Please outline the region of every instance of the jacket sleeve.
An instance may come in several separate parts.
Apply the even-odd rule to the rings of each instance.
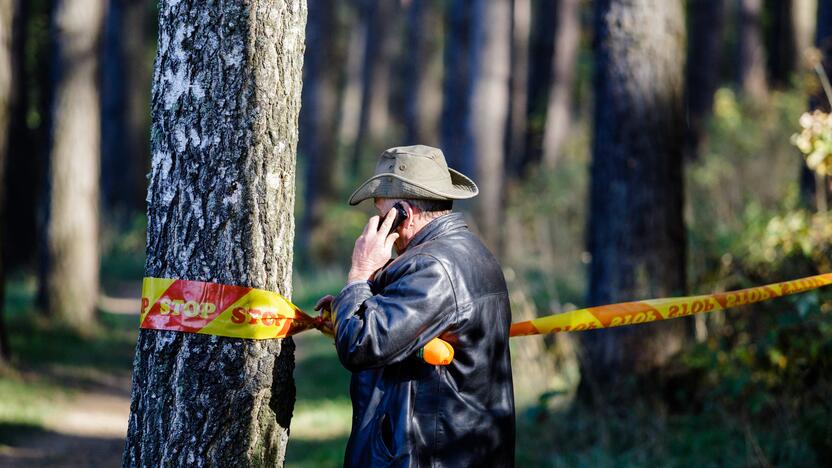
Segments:
[[[397,269],[397,274],[379,294],[373,296],[368,283],[352,284],[343,289],[334,302],[333,309],[335,316],[335,343],[340,361],[347,369],[354,371],[383,366],[404,360],[445,330],[453,323],[456,313],[456,301],[452,285],[445,267],[434,257],[422,254],[408,260],[408,265]]]

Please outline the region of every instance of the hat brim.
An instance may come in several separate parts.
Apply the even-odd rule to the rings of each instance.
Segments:
[[[444,190],[438,190],[392,173],[385,173],[376,175],[367,180],[353,192],[349,199],[349,205],[356,205],[364,200],[377,197],[382,198],[422,199],[435,200],[454,200],[469,199],[478,195],[479,189],[472,180],[456,170],[448,168],[451,178],[451,188]]]

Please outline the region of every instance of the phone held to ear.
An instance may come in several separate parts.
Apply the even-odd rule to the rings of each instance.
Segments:
[[[401,204],[402,203],[396,203],[393,207],[396,211],[395,218],[389,232],[395,232],[408,216],[407,212]],[[379,222],[379,231],[383,223],[383,222]]]

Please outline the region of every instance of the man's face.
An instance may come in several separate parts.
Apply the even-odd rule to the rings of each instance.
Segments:
[[[383,222],[385,217],[397,202],[402,202],[398,199],[382,198],[374,198],[374,204],[380,218],[379,225]],[[395,231],[400,234],[399,238],[395,241],[394,246],[397,253],[401,253],[407,245],[407,241],[404,237],[403,232],[404,223]]]

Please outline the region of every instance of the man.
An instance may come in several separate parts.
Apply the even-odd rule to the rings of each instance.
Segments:
[[[461,214],[451,212],[453,200],[472,198],[479,192],[474,182],[460,173],[448,168],[441,150],[419,145],[389,149],[382,154],[373,177],[362,184],[349,199],[351,206],[372,198],[380,216],[372,216],[355,245],[347,285],[336,298],[323,297],[316,308],[333,308],[336,350],[343,365],[353,373],[350,390],[353,407],[352,429],[345,456],[345,466],[450,466],[455,467],[514,466],[514,405],[508,340],[510,309],[506,285],[498,262],[466,225]],[[454,359],[448,366],[432,366],[417,357],[419,349],[436,336],[450,343],[455,349]],[[390,233],[396,211],[393,206],[399,202],[408,216],[395,231]],[[398,256],[391,261],[391,248],[395,246]]]

